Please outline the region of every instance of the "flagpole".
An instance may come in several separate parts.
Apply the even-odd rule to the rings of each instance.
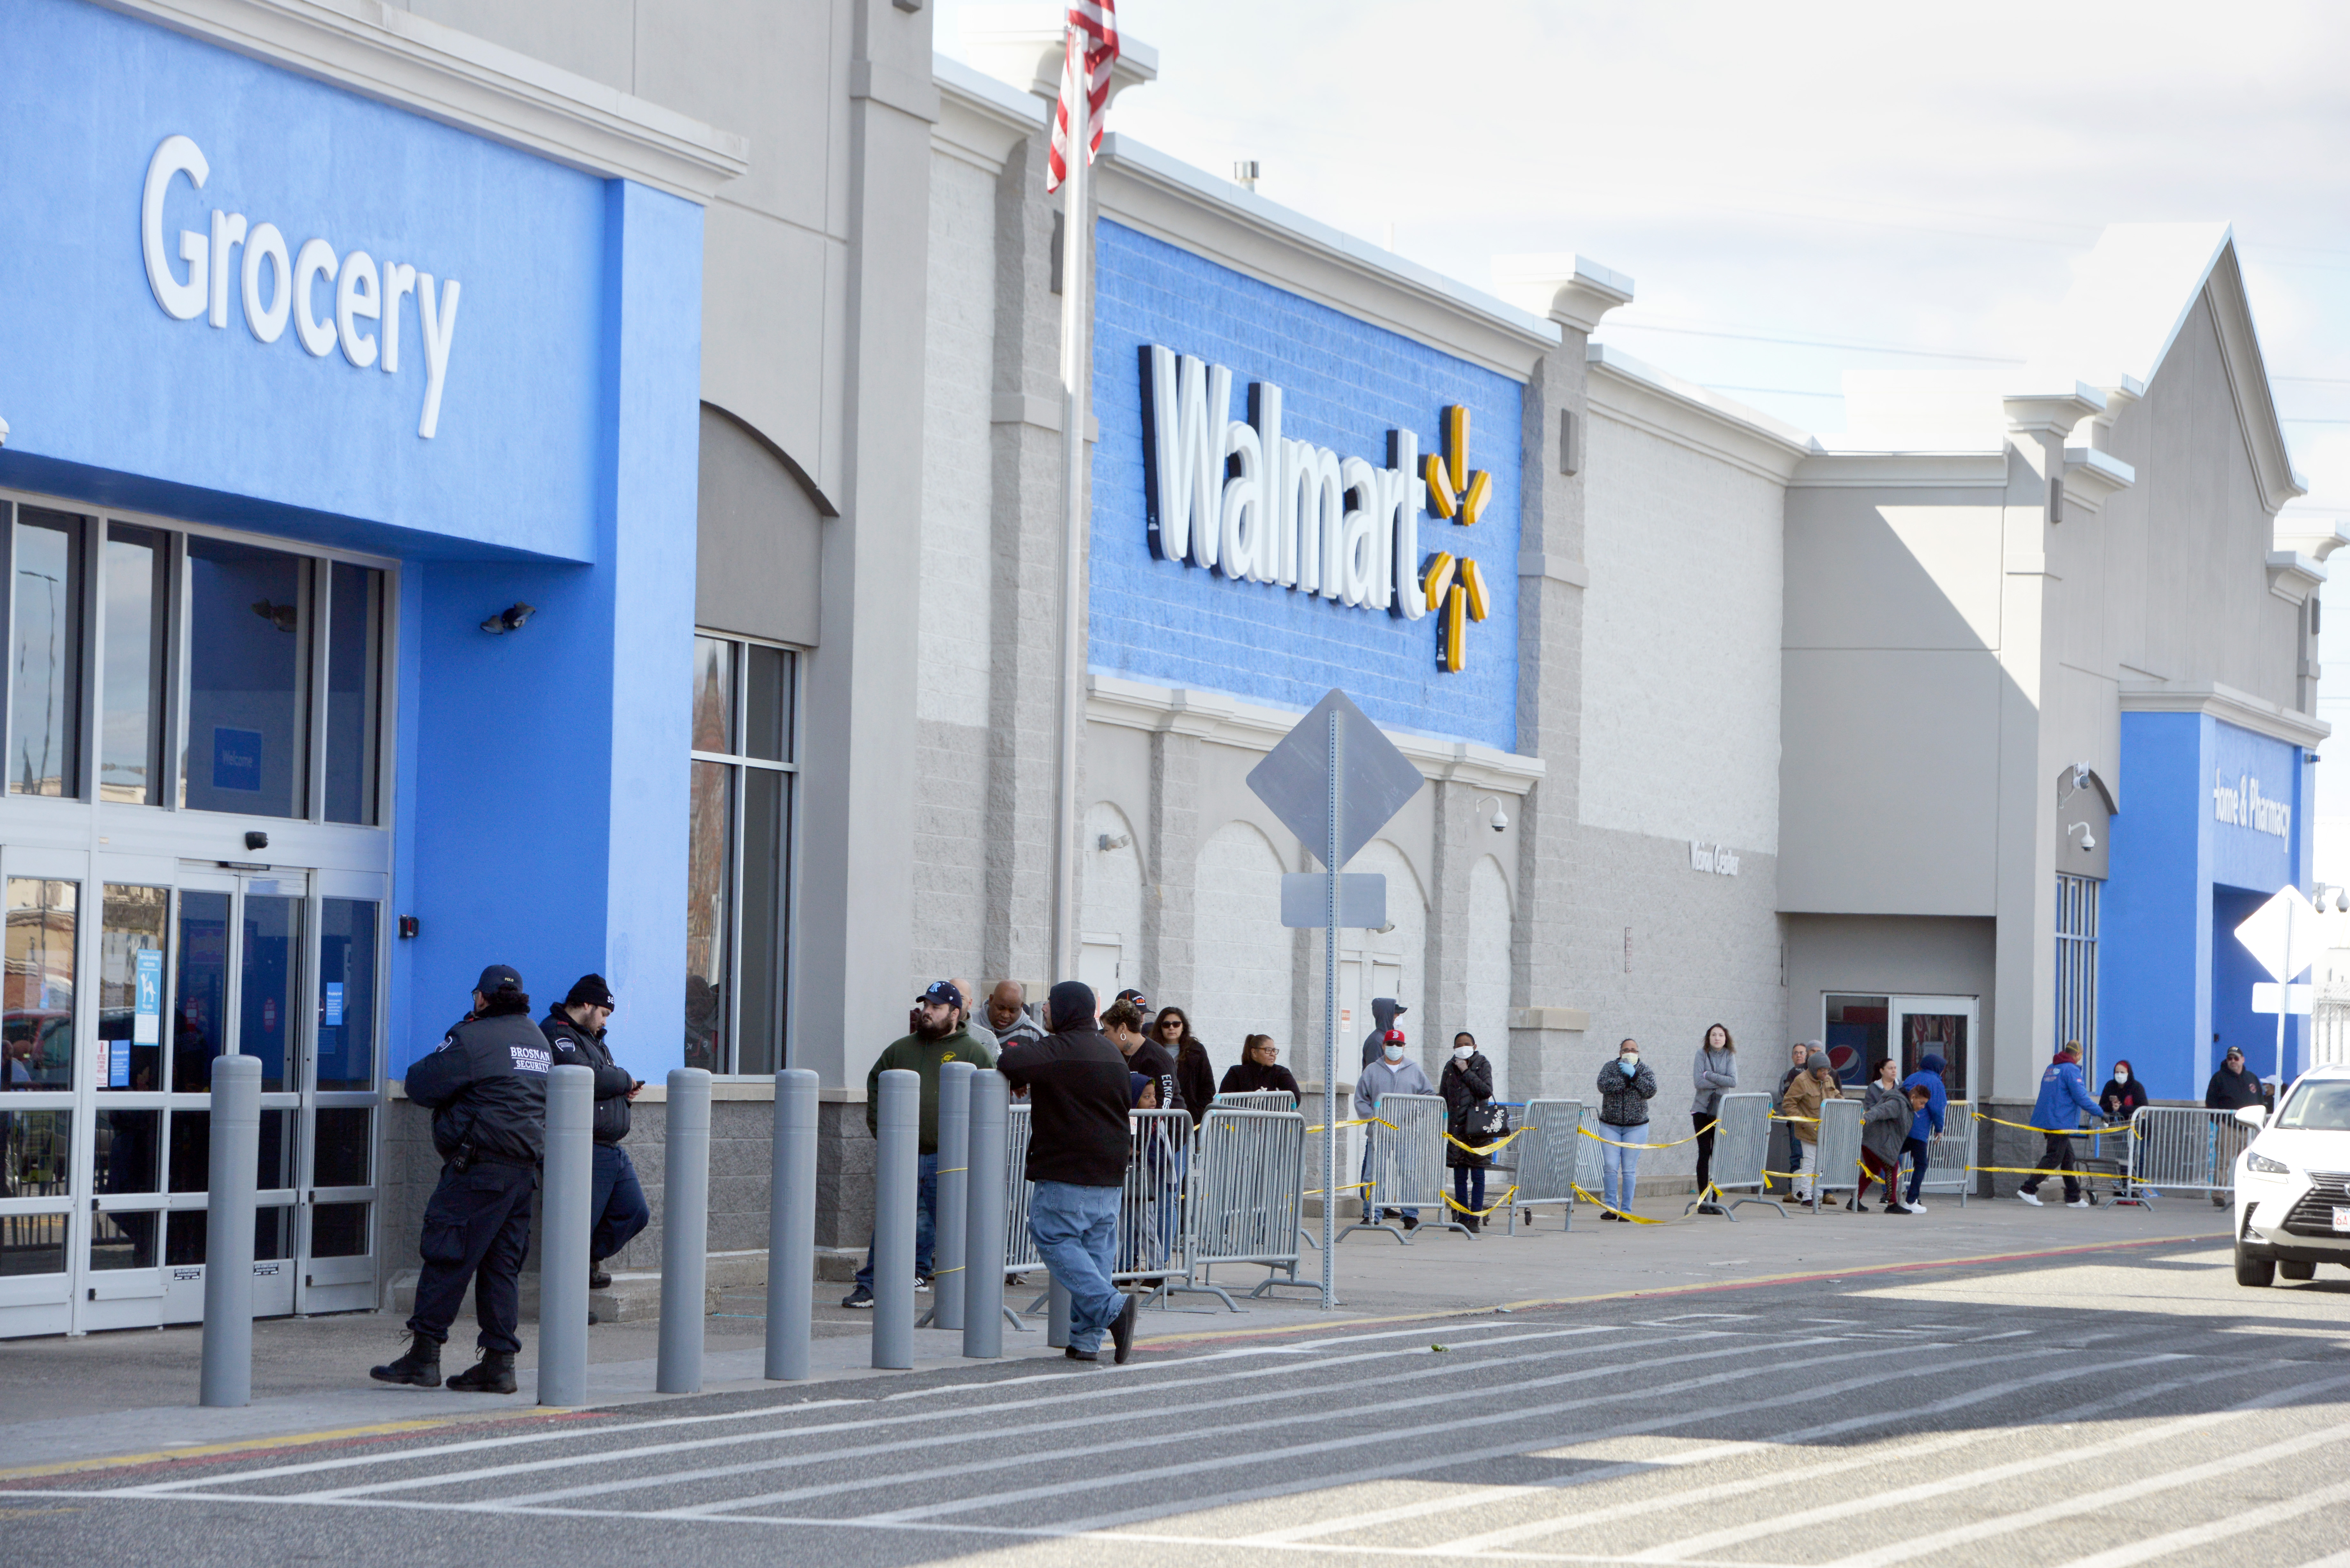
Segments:
[[[1086,69],[1084,35],[1073,25],[1066,28],[1063,99],[1068,106],[1069,128],[1063,187],[1062,343],[1064,480],[1058,648],[1060,652],[1051,960],[1054,980],[1076,978],[1077,968],[1076,908],[1078,739],[1083,718],[1084,632],[1081,621],[1086,437],[1090,351],[1085,216],[1091,138],[1089,83]]]

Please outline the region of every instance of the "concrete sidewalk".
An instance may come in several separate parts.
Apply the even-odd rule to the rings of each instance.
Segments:
[[[1313,1291],[1284,1289],[1278,1301],[1246,1298],[1263,1270],[1228,1267],[1220,1280],[1245,1310],[1232,1314],[1211,1295],[1182,1295],[1143,1316],[1144,1342],[1193,1344],[1379,1319],[1519,1310],[1630,1293],[1709,1292],[1815,1275],[1824,1279],[1974,1262],[2029,1270],[2037,1257],[2121,1244],[2227,1241],[2227,1218],[2202,1199],[2163,1200],[2156,1210],[2036,1210],[2013,1202],[1936,1200],[1926,1216],[1742,1210],[1736,1223],[1708,1216],[1649,1226],[1599,1222],[1586,1206],[1565,1234],[1554,1210],[1519,1235],[1419,1232],[1409,1248],[1382,1234],[1361,1232],[1337,1248],[1338,1312],[1325,1315]],[[405,1344],[399,1318],[385,1313],[256,1323],[253,1405],[213,1411],[196,1406],[201,1334],[194,1327],[0,1342],[0,1475],[116,1456],[165,1456],[315,1435],[524,1413],[535,1407],[536,1328],[525,1324],[520,1392],[503,1398],[371,1384],[366,1368],[397,1355]],[[764,1292],[750,1287],[722,1291],[707,1321],[704,1392],[784,1386],[764,1382]],[[654,1398],[657,1325],[620,1323],[590,1329],[590,1397],[598,1405]],[[870,1376],[870,1314],[840,1309],[841,1285],[818,1285],[813,1382]],[[916,1371],[962,1366],[960,1333],[916,1331]],[[1040,1315],[1034,1334],[1004,1331],[1005,1359],[1047,1357]],[[471,1364],[472,1324],[460,1321],[442,1362],[446,1373]],[[1006,1289],[1009,1304],[1024,1308],[1042,1287],[1026,1292]],[[1309,1251],[1302,1272],[1318,1281],[1319,1255]]]

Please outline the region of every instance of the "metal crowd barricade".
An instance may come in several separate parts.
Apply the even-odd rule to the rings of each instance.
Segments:
[[[1006,1187],[1008,1211],[1005,1244],[1005,1266],[1007,1273],[1017,1273],[1043,1267],[1028,1226],[1029,1203],[1033,1189],[1024,1174],[1032,1122],[1030,1105],[1017,1100],[1009,1106],[1006,1130]]]
[[[1717,1106],[1714,1152],[1711,1164],[1711,1180],[1717,1200],[1705,1206],[1735,1221],[1735,1209],[1752,1202],[1772,1208],[1785,1217],[1785,1208],[1764,1191],[1766,1160],[1771,1141],[1771,1096],[1762,1092],[1722,1093]],[[1691,1212],[1704,1201],[1704,1194],[1689,1205]]]
[[[2132,1117],[2129,1180],[2131,1196],[2157,1197],[2179,1192],[2208,1194],[2215,1199],[2232,1196],[2235,1160],[2255,1134],[2235,1119],[2233,1111],[2187,1107],[2147,1106],[2139,1108]]]
[[[1194,1286],[1213,1291],[1209,1271],[1216,1264],[1260,1264],[1271,1271],[1251,1293],[1261,1298],[1281,1284],[1319,1288],[1319,1281],[1299,1280],[1306,1132],[1305,1115],[1292,1110],[1249,1109],[1219,1104],[1211,1106],[1196,1131],[1189,1198],[1192,1226],[1188,1256]]]
[[[1929,1136],[1926,1168],[1918,1191],[1956,1195],[1963,1208],[1975,1185],[1973,1152],[1976,1135],[1970,1105],[1952,1099],[1946,1106],[1944,1132]],[[1906,1184],[1906,1170],[1900,1176]]]
[[[1816,1214],[1826,1194],[1834,1190],[1856,1190],[1861,1169],[1862,1104],[1857,1098],[1837,1098],[1823,1102],[1817,1128],[1816,1168],[1812,1173],[1812,1210]]]
[[[1264,1111],[1286,1112],[1299,1109],[1297,1098],[1284,1090],[1241,1091],[1215,1095],[1211,1106]]]
[[[1336,1241],[1365,1228],[1387,1231],[1407,1245],[1410,1241],[1402,1231],[1383,1223],[1378,1216],[1389,1209],[1422,1210],[1419,1222],[1450,1228],[1469,1235],[1466,1226],[1452,1219],[1446,1202],[1445,1135],[1449,1122],[1449,1107],[1440,1096],[1389,1096],[1378,1100],[1374,1115],[1388,1126],[1369,1127],[1369,1184],[1365,1189],[1365,1217],[1338,1233]]]
[[[1604,1186],[1604,1158],[1599,1140],[1601,1137],[1597,1106],[1586,1104],[1580,1115],[1572,1163],[1575,1185],[1596,1202]]]
[[[1585,1108],[1581,1101],[1570,1099],[1534,1099],[1525,1103],[1522,1125],[1524,1130],[1512,1148],[1516,1151],[1516,1194],[1512,1198],[1513,1234],[1516,1210],[1555,1204],[1561,1208],[1566,1229],[1572,1229],[1573,1174],[1580,1145],[1589,1141],[1578,1136]]]
[[[1191,1124],[1188,1110],[1130,1110],[1129,1156],[1120,1205],[1118,1254],[1112,1282],[1123,1284],[1149,1279],[1161,1303],[1170,1291],[1191,1286],[1185,1202],[1186,1178],[1191,1165]],[[1206,1286],[1235,1308],[1226,1293]]]

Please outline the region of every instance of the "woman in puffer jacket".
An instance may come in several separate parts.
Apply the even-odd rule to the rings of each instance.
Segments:
[[[1461,1221],[1472,1234],[1481,1229],[1485,1168],[1491,1165],[1491,1157],[1471,1153],[1459,1146],[1481,1142],[1471,1133],[1469,1116],[1474,1107],[1492,1098],[1492,1074],[1491,1063],[1478,1049],[1473,1036],[1465,1031],[1455,1035],[1452,1054],[1440,1076],[1439,1090],[1448,1106],[1448,1130],[1452,1140],[1446,1144],[1446,1165],[1452,1170],[1453,1193]]]

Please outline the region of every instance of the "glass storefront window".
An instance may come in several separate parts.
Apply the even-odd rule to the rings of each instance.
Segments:
[[[378,744],[383,572],[336,561],[330,567],[326,729],[325,820],[372,826],[378,820],[377,796],[380,768]]]
[[[176,992],[172,1006],[172,1091],[203,1094],[210,1089],[211,1062],[224,1052],[227,1005],[231,894],[190,890],[181,894],[180,932],[181,952]]]
[[[99,723],[99,794],[102,800],[136,805],[161,804],[164,658],[170,536],[144,527],[114,523],[108,525],[104,568],[103,705]]]
[[[767,1075],[785,1064],[791,816],[795,772],[796,656],[791,649],[705,633],[695,639],[689,834],[688,972],[684,1023],[686,1064],[723,1074]]]
[[[299,965],[305,901],[300,898],[247,892],[244,899],[239,1051],[261,1059],[263,1093],[276,1093],[300,1086],[288,1081],[289,1044],[293,1033],[292,1009],[299,988]]]
[[[99,960],[99,1088],[150,1093],[166,1088],[161,1073],[161,1031],[170,890],[164,888],[106,884],[103,890]]]
[[[69,797],[79,793],[80,673],[82,666],[83,518],[26,506],[19,507],[13,535],[14,595],[12,616],[8,787],[12,794]]]
[[[64,1273],[66,1270],[66,1241],[68,1215],[53,1213],[0,1216],[0,1277]]]
[[[307,815],[310,561],[292,554],[223,539],[192,535],[187,541],[189,615],[186,753],[181,782],[181,804],[190,808],[280,817]]]
[[[0,1199],[58,1198],[68,1193],[71,1157],[71,1112],[63,1110],[13,1111],[0,1110]]]
[[[75,1040],[73,1019],[78,884],[68,881],[11,877],[6,882],[5,980],[0,981],[0,1041],[5,1041],[5,1088],[13,1090],[70,1090],[74,1084]]]
[[[374,1001],[379,905],[372,901],[327,898],[321,903],[321,982],[319,995],[316,1086],[321,1090],[367,1090],[374,1088]]]

